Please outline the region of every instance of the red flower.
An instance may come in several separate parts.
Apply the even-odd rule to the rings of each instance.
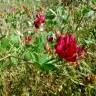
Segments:
[[[32,40],[32,36],[25,36],[24,39],[25,43],[30,43]]]
[[[38,15],[37,13],[35,20],[34,21],[34,25],[36,29],[37,27],[37,30],[40,26],[40,25],[45,23],[45,16],[43,14],[39,13]]]
[[[65,35],[61,35],[57,38],[57,42],[55,46],[56,53],[62,58],[67,61],[71,62],[75,62],[76,61],[78,56],[78,51],[81,50],[77,48],[76,40],[75,36],[67,34]],[[80,53],[81,53],[81,52],[80,51]]]

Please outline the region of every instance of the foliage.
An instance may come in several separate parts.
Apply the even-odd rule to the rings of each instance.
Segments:
[[[0,9],[0,96],[95,96],[96,90],[96,0],[41,0],[1,0],[0,3],[1,8]],[[77,44],[84,46],[84,58],[80,59],[75,62],[70,62],[63,59],[58,56],[55,51],[56,51],[54,47],[56,44],[58,36],[62,34],[66,34],[66,33],[75,35],[77,40]],[[39,27],[34,26],[34,22],[39,25],[37,26]],[[70,54],[67,51],[67,55]],[[38,16],[36,15],[40,13]],[[48,38],[50,39],[48,42]],[[62,46],[64,47],[62,50],[66,47]],[[73,46],[72,43],[71,46]]]

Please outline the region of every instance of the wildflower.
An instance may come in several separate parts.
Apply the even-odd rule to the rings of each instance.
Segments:
[[[36,17],[34,21],[34,25],[37,30],[41,25],[45,23],[45,16],[43,14],[39,13],[36,15]]]
[[[32,36],[25,36],[24,39],[25,44],[26,43],[30,43],[32,40]]]
[[[75,36],[67,34],[65,35],[61,34],[63,35],[61,35],[57,38],[57,42],[55,46],[56,53],[63,59],[70,62],[76,62],[77,58],[78,56],[79,58],[79,54],[82,52],[83,48],[82,51],[80,48],[76,48],[79,46],[76,44],[76,40]]]
[[[52,42],[53,41],[53,37],[54,36],[51,35],[47,36],[47,40],[48,42]]]
[[[15,7],[11,7],[13,8],[9,8],[11,9],[9,10],[11,13],[15,13],[16,12],[16,8]]]

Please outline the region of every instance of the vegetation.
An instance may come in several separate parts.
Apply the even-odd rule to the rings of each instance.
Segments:
[[[0,96],[96,96],[96,0],[0,0]]]

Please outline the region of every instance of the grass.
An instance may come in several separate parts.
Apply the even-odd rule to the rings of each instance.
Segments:
[[[88,2],[85,0],[0,0],[0,96],[95,96],[96,90],[96,12],[95,8],[96,4],[96,0],[93,0]],[[51,34],[54,34],[55,32],[64,33],[68,32],[72,34],[76,35],[77,43],[81,45],[84,45],[86,49],[86,54],[85,58],[78,61],[81,64],[78,66],[69,66],[69,62],[64,61],[59,58],[53,51],[55,42],[57,41],[52,42],[54,43],[49,43],[46,41],[46,37]],[[38,29],[38,30],[34,28],[34,24],[33,24],[36,13],[41,10],[46,17],[45,30],[41,30],[42,28]],[[31,34],[32,38],[32,42],[29,44],[25,44],[22,40],[23,37]],[[16,10],[12,12],[11,8],[15,8]],[[51,51],[48,50],[49,47],[51,47]],[[49,45],[46,47],[47,43]]]

